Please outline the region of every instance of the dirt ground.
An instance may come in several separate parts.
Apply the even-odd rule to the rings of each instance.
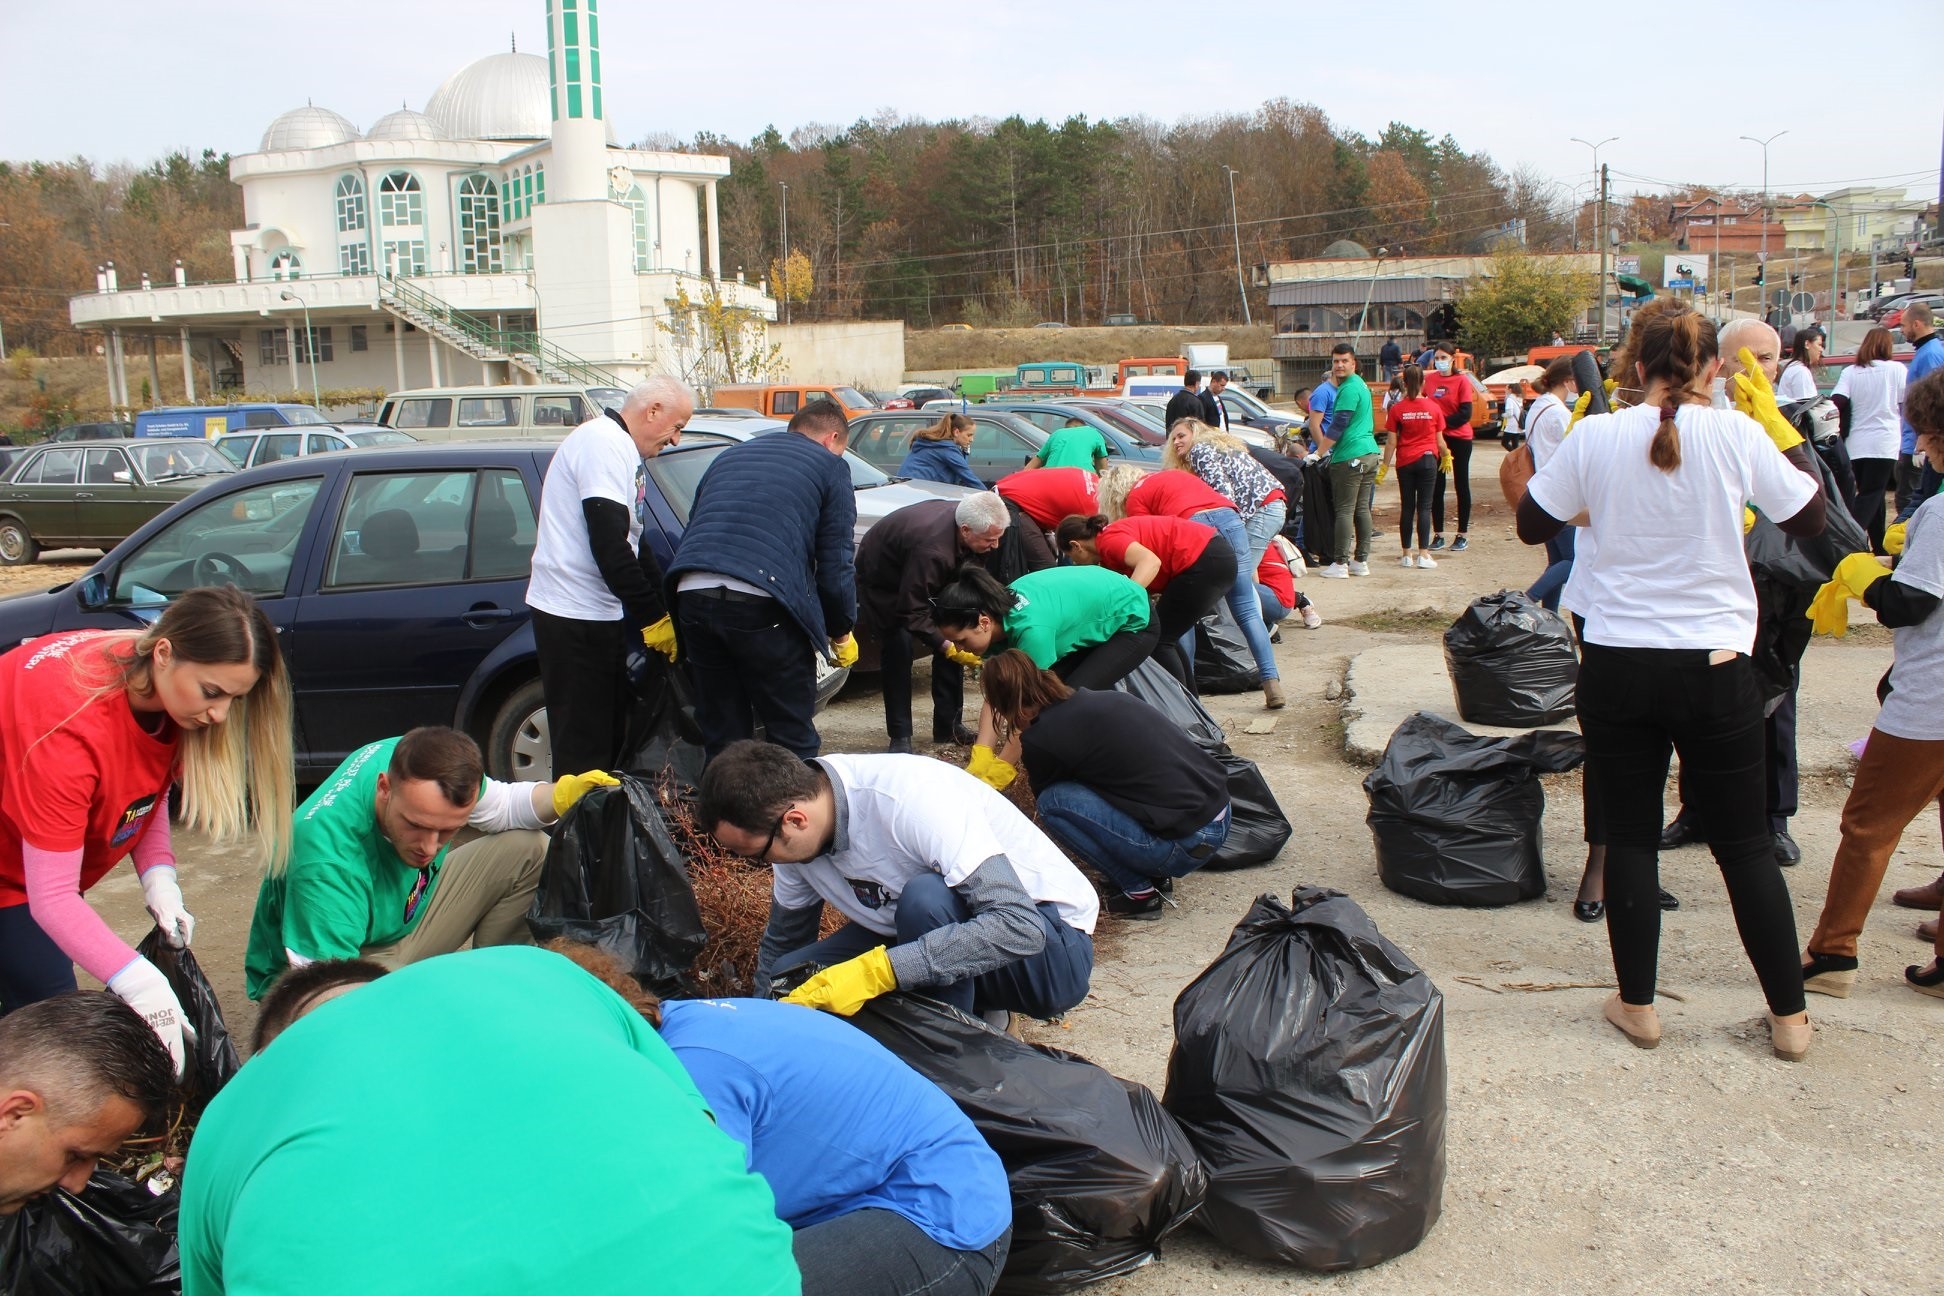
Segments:
[[[1802,1064],[1771,1057],[1757,985],[1740,951],[1723,891],[1705,848],[1676,851],[1663,860],[1663,880],[1683,903],[1665,922],[1661,960],[1665,1041],[1657,1052],[1634,1050],[1598,1014],[1612,976],[1603,927],[1575,922],[1570,907],[1582,858],[1578,775],[1549,779],[1546,848],[1552,880],[1545,898],[1497,911],[1432,907],[1386,892],[1376,879],[1359,769],[1344,761],[1338,704],[1327,696],[1357,650],[1437,632],[1439,619],[1402,615],[1428,606],[1456,610],[1476,594],[1529,583],[1542,560],[1513,539],[1503,505],[1483,511],[1469,550],[1428,573],[1394,567],[1396,490],[1384,488],[1371,578],[1304,583],[1327,621],[1319,631],[1287,630],[1279,654],[1291,701],[1267,736],[1240,732],[1261,711],[1255,694],[1209,700],[1237,750],[1261,763],[1296,830],[1279,860],[1258,870],[1185,878],[1162,922],[1121,925],[1095,972],[1093,994],[1061,1025],[1028,1027],[1029,1035],[1073,1050],[1159,1091],[1165,1081],[1174,995],[1216,955],[1255,895],[1315,882],[1349,892],[1445,992],[1449,1065],[1448,1172],[1441,1219],[1418,1250],[1370,1270],[1324,1277],[1241,1259],[1189,1227],[1168,1246],[1164,1262],[1094,1290],[1131,1296],[1194,1291],[1392,1294],[1620,1292],[1909,1293],[1944,1291],[1920,1198],[1941,1153],[1931,1108],[1944,1102],[1944,1007],[1902,985],[1903,965],[1926,957],[1913,932],[1919,915],[1889,906],[1888,891],[1934,877],[1941,863],[1936,822],[1921,820],[1894,861],[1864,944],[1862,979],[1847,1002],[1810,996],[1817,1040]],[[196,948],[242,1031],[253,1016],[241,992],[241,963],[257,872],[245,857],[183,840],[183,885],[199,923]],[[1802,934],[1814,924],[1836,842],[1844,786],[1809,784],[1793,827],[1806,859],[1788,874]],[[881,712],[876,692],[855,688],[820,720],[829,751],[882,750]],[[94,894],[116,928],[133,939],[145,926],[133,874],[123,870]],[[1479,451],[1480,496],[1495,496],[1496,446]],[[1875,700],[1857,697],[1856,733],[1867,731]]]

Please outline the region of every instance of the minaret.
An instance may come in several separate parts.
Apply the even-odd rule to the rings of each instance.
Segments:
[[[548,0],[548,34],[553,152],[550,201],[600,200],[608,197],[604,106],[601,76],[597,0]]]

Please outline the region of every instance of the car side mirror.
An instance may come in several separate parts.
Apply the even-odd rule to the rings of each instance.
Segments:
[[[88,611],[95,611],[104,608],[109,601],[110,587],[109,576],[105,573],[96,572],[85,575],[77,584],[77,602],[81,609]]]

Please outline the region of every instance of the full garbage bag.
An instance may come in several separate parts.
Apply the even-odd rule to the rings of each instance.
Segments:
[[[1305,463],[1303,468],[1302,529],[1301,547],[1306,563],[1318,567],[1328,565],[1333,561],[1335,510],[1327,465],[1320,461]]]
[[[559,937],[596,945],[619,959],[632,975],[660,994],[677,993],[681,976],[699,954],[706,937],[684,857],[666,829],[651,783],[624,773],[618,786],[593,788],[556,825],[527,923],[537,944]]]
[[[665,769],[672,770],[679,782],[692,786],[699,783],[704,762],[702,739],[694,714],[693,686],[684,665],[667,662],[659,653],[637,646],[628,654],[627,667],[633,698],[623,736],[622,757],[618,767],[653,779]]]
[[[1832,577],[1835,567],[1849,554],[1872,551],[1868,535],[1845,506],[1836,476],[1820,456],[1811,456],[1825,500],[1826,522],[1823,531],[1814,537],[1790,537],[1757,509],[1755,523],[1744,536],[1744,549],[1754,576],[1784,587],[1792,586],[1812,594]]]
[[[187,1050],[185,1072],[180,1087],[185,1108],[198,1114],[240,1068],[241,1062],[214,992],[191,949],[171,947],[158,929],[152,929],[137,947],[137,953],[147,959],[161,971],[182,1006],[188,1026],[196,1033]]]
[[[173,1187],[159,1195],[121,1176],[98,1169],[78,1196],[59,1189],[27,1202],[17,1214],[0,1217],[0,1296],[177,1296],[182,1286],[176,1233],[180,1191]]]
[[[1224,603],[1193,627],[1195,657],[1193,667],[1197,689],[1204,695],[1216,695],[1251,691],[1261,686],[1261,677],[1250,649],[1234,617]]]
[[[1442,718],[1421,711],[1407,718],[1394,732],[1376,769],[1364,779],[1379,876],[1386,888],[1431,903],[1482,907],[1508,904],[1542,895],[1546,885],[1541,847],[1544,792],[1537,775],[1572,769],[1585,758],[1584,739],[1568,730],[1544,730],[1500,739],[1476,735]]]
[[[1253,867],[1275,859],[1294,831],[1256,763],[1232,751],[1218,722],[1171,676],[1150,658],[1114,686],[1148,703],[1218,760],[1226,771],[1231,810],[1230,829],[1224,844],[1202,868],[1217,871]]]
[[[1439,1216],[1445,1173],[1446,1068],[1441,994],[1419,967],[1380,934],[1361,908],[1338,891],[1310,887],[1297,890],[1287,906],[1272,894],[1259,897],[1215,961],[1177,996],[1164,1105],[1177,1119],[1207,1166],[1210,1192],[1196,1220],[1221,1242],[1245,1254],[1325,1272],[1370,1266],[1410,1250],[1424,1238]]]
[[[1572,716],[1578,665],[1568,623],[1522,592],[1503,590],[1474,600],[1444,634],[1445,656],[1459,714],[1470,723],[1526,728],[1554,724]]]
[[[1026,1043],[936,1001],[896,992],[872,1001],[849,1020],[941,1088],[974,1123],[1006,1167],[1015,1211],[1010,1251],[997,1291],[1004,1293],[1054,1293],[1130,1272],[1158,1258],[1160,1243],[1202,1205],[1207,1177],[1189,1141],[1150,1091],[1063,1050]]]

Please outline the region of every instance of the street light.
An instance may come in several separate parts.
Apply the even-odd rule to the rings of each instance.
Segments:
[[[297,302],[302,307],[305,323],[305,348],[310,370],[313,393],[313,404],[321,416],[321,399],[319,393],[316,366],[316,339],[311,327],[307,304],[302,297],[287,290],[280,292],[280,300]]]
[[[1598,189],[1600,172],[1598,159],[1599,151],[1607,143],[1615,142],[1619,137],[1608,137],[1596,143],[1585,140],[1578,137],[1571,137],[1569,142],[1576,142],[1588,147],[1592,151],[1593,159],[1593,166],[1592,170],[1594,187]],[[1595,236],[1596,242],[1601,235],[1596,221]]]
[[[1363,341],[1362,334],[1368,330],[1368,314],[1374,295],[1375,282],[1381,270],[1381,264],[1388,255],[1388,247],[1379,247],[1376,251],[1376,256],[1369,282],[1366,298],[1358,326],[1359,342]]]
[[[790,277],[789,262],[787,203],[788,186],[786,182],[778,181],[782,192],[781,203],[781,234],[782,260],[779,277],[783,282],[779,285],[783,290],[784,325],[788,325],[790,321],[788,281]]]
[[[1606,200],[1606,187],[1599,161],[1599,150],[1607,143],[1615,142],[1619,137],[1607,137],[1597,143],[1572,136],[1570,141],[1589,147],[1593,155],[1593,176],[1596,188],[1596,210],[1595,235],[1598,246],[1599,262],[1599,341],[1605,343],[1608,298],[1607,271],[1608,240],[1605,226]]]
[[[1767,232],[1771,217],[1769,206],[1768,163],[1768,147],[1775,140],[1788,133],[1786,129],[1764,139],[1745,135],[1738,137],[1746,141],[1756,143],[1763,149],[1763,223],[1761,231],[1760,260],[1765,265]]]
[[[1246,324],[1252,324],[1252,318],[1246,292],[1239,241],[1239,230],[1234,183],[1237,171],[1225,164],[1221,167],[1227,175],[1229,191],[1239,293],[1241,297]]]

